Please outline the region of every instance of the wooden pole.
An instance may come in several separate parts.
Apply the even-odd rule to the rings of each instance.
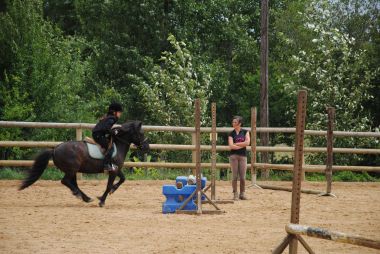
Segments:
[[[81,141],[83,139],[82,134],[82,130],[81,128],[77,128],[76,131],[76,139],[77,141]],[[78,180],[81,180],[83,175],[81,174],[83,173],[77,173],[76,175]]]
[[[188,163],[154,162],[134,162],[126,161],[124,163],[124,167],[138,167],[161,168],[186,169],[190,168],[195,169],[195,163]],[[380,167],[378,166],[333,166],[333,171],[359,171],[376,172],[380,172]],[[5,167],[29,167],[33,165],[34,160],[0,160],[0,166]],[[266,164],[256,163],[255,165],[259,168],[270,168],[278,170],[293,171],[293,165],[283,164]],[[304,165],[306,172],[317,172],[321,173],[325,172],[326,165]],[[216,166],[218,168],[230,168],[230,163],[217,163]],[[206,168],[211,168],[211,163],[201,163],[201,167]],[[49,161],[49,166],[54,166],[53,161]],[[248,164],[247,166],[248,168],[252,165]]]
[[[211,200],[212,200],[211,204],[215,207],[216,207],[216,203],[226,204],[227,203],[234,203],[234,201],[232,200],[216,200],[216,166],[217,168],[216,159],[216,143],[217,139],[216,124],[216,103],[212,103],[211,110],[212,119],[211,138],[211,185],[208,187],[211,187]],[[206,192],[208,188],[207,188],[202,191],[204,193]],[[208,201],[209,199],[206,194],[204,195]],[[221,210],[218,207],[217,210]],[[205,203],[204,200],[203,203]],[[202,162],[201,165],[202,167]]]
[[[306,235],[310,237],[320,238],[322,239],[331,240],[337,242],[346,243],[380,250],[380,240],[374,240],[355,235],[348,234],[334,231],[330,231],[326,229],[307,226],[303,225],[295,224],[288,224],[285,228],[288,233],[294,235]]]
[[[315,253],[307,243],[300,235],[296,235],[297,238],[304,247],[308,252],[310,254],[315,254]]]
[[[279,254],[283,253],[283,252],[289,244],[289,243],[292,238],[293,237],[289,234],[287,234],[287,235],[277,247],[273,250],[272,254]]]
[[[325,173],[327,186],[326,187],[326,193],[325,193],[320,196],[331,196],[336,197],[335,195],[331,193],[332,183],[332,179],[333,159],[333,138],[334,138],[333,134],[335,117],[335,109],[332,107],[328,107],[327,112],[328,110],[328,118],[327,139],[327,151],[326,168]]]
[[[259,187],[263,189],[268,189],[284,191],[292,192],[292,188],[277,186],[268,185],[264,185],[260,184]],[[319,191],[303,189],[300,190],[301,193],[310,194],[320,195],[324,192]]]
[[[35,122],[28,122],[6,121],[0,121],[0,128],[11,128],[67,128],[65,129],[74,128],[78,128],[87,129],[91,130],[96,124],[82,123],[57,123]],[[193,133],[194,131],[194,127],[168,126],[159,126],[143,125],[142,128],[145,132],[158,131],[184,132]],[[369,137],[380,138],[380,132],[356,132],[338,131],[334,131],[334,137]],[[258,133],[264,132],[273,133],[295,133],[295,128],[268,127],[266,128],[258,127],[257,130]],[[326,136],[328,132],[324,131],[310,130],[305,130],[305,135],[320,136]],[[224,133],[228,133],[231,131],[231,127],[218,127],[216,132]],[[211,127],[201,127],[201,132],[211,132]]]
[[[257,115],[257,111],[256,107],[252,107],[251,110],[251,168],[250,166],[251,172],[251,185],[248,187],[256,187],[261,189],[261,187],[256,183],[257,179],[257,171],[255,165],[257,161]]]
[[[195,141],[196,151],[195,149],[196,154],[195,158],[196,162],[195,161],[196,167],[195,169],[196,173],[196,182],[197,186],[196,190],[197,196],[197,214],[202,214],[202,207],[201,196],[202,198],[201,189],[201,171],[200,144],[200,99],[196,99],[195,102]]]
[[[54,147],[64,142],[48,141],[0,141],[0,147]],[[191,150],[195,153],[195,145],[166,144],[150,144],[150,150]],[[334,153],[357,154],[375,154],[380,155],[380,149],[372,149],[350,148],[334,148],[333,151]],[[294,152],[294,147],[285,147],[280,146],[274,147],[265,146],[267,147],[260,146],[256,146],[256,152],[265,152],[263,151],[272,152]],[[327,147],[305,147],[304,150],[305,153],[322,153],[327,152]],[[230,150],[229,146],[220,146],[216,145],[216,151],[228,151]],[[211,145],[201,145],[201,150],[211,151],[212,148]],[[258,163],[255,165],[279,165],[277,164],[268,164]],[[130,149],[137,149],[132,144]],[[247,149],[251,149],[251,146],[247,146]],[[334,137],[336,136],[334,131]]]
[[[196,133],[191,133],[192,139],[192,146],[196,146]],[[196,163],[196,150],[193,150],[192,153],[192,163]],[[192,175],[196,175],[196,171],[194,167],[192,170]]]
[[[225,213],[206,195],[205,191],[209,188],[204,189],[206,190],[202,192],[201,183],[201,159],[200,138],[200,100],[196,98],[195,103],[195,142],[196,150],[195,148],[196,154],[195,158],[196,160],[195,164],[196,178],[196,191],[191,195],[196,195],[197,211],[187,211],[181,210],[186,204],[186,203],[181,206],[181,209],[176,210],[176,214],[177,213],[195,214],[200,215],[204,213],[207,214],[218,214]],[[205,210],[202,209],[202,195],[207,199],[208,203],[212,205],[216,209],[215,211]],[[185,201],[189,202],[190,198]]]
[[[304,134],[306,119],[307,92],[304,90],[300,90],[298,93],[297,107],[296,124],[296,137],[295,143],[293,181],[292,201],[291,208],[291,223],[298,224],[299,222],[300,207],[301,189],[301,183],[303,160]],[[293,236],[289,243],[289,254],[296,254],[298,247],[298,239]]]
[[[261,0],[261,45],[260,49],[261,53],[260,60],[261,58],[260,79],[260,127],[269,127],[269,118],[268,95],[268,34],[268,25],[269,21],[268,8],[268,0]],[[265,132],[260,134],[260,142],[262,146],[267,146],[269,143],[269,133]],[[265,153],[261,153],[261,163],[268,163],[269,161],[268,152],[263,152]],[[269,179],[269,169],[265,169],[262,173],[262,177],[265,179]]]
[[[211,109],[212,113],[212,123],[211,142],[211,147],[212,145],[211,152],[211,200],[215,200],[216,198],[216,186],[215,182],[216,178],[216,103],[212,103]]]

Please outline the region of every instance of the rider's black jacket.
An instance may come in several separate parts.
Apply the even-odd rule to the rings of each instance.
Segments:
[[[118,118],[113,115],[107,115],[107,116],[100,120],[93,129],[92,131],[93,135],[95,134],[99,135],[103,135],[110,134],[112,126],[117,122]]]

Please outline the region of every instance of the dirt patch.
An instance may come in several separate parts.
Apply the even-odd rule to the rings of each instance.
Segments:
[[[173,181],[128,181],[120,187],[118,191],[107,199],[105,208],[97,207],[97,201],[87,204],[73,197],[68,189],[57,181],[40,181],[24,191],[17,191],[18,181],[0,181],[1,194],[0,199],[0,253],[270,253],[286,236],[284,226],[290,221],[290,209],[291,193],[287,192],[249,188],[247,193],[250,200],[220,205],[226,213],[219,215],[204,215],[200,216],[169,214],[161,214],[162,204],[166,198],[162,195],[162,184],[173,184]],[[342,232],[355,234],[374,239],[380,239],[380,183],[333,183],[333,192],[338,198],[318,197],[314,195],[302,194],[301,201],[301,224],[323,227]],[[304,237],[316,253],[380,253],[372,249],[312,238]],[[79,185],[84,192],[93,198],[103,193],[107,181],[79,181]],[[217,182],[217,199],[231,199],[230,182]],[[325,191],[325,183],[303,183],[303,188]],[[261,182],[281,186],[291,186],[291,182]],[[298,253],[307,253],[300,244]]]

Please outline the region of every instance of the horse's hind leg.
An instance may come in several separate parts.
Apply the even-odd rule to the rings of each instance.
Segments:
[[[108,179],[106,191],[104,193],[101,197],[98,197],[99,201],[100,199],[99,206],[102,207],[105,205],[105,201],[109,192],[110,192],[113,186],[113,183],[116,177],[116,175],[115,174],[110,172],[109,174],[109,178]]]
[[[81,197],[83,201],[88,203],[93,201],[94,200],[89,197],[78,187],[76,173],[73,178],[72,176],[71,182],[74,187],[80,192],[81,196]]]
[[[78,187],[77,187],[73,184],[73,180],[75,176],[74,174],[74,176],[67,174],[65,174],[65,175],[61,181],[62,184],[66,186],[71,190],[73,195],[79,198],[83,199],[82,194]]]
[[[114,193],[125,180],[125,177],[121,170],[119,170],[117,176],[119,177],[119,181],[114,185],[113,186],[109,193],[110,194]]]

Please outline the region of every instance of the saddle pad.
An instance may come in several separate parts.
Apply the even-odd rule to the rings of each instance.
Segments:
[[[104,156],[100,150],[98,146],[98,145],[91,144],[87,142],[86,142],[89,154],[91,158],[98,159],[104,159]],[[113,148],[114,148],[112,156],[113,159],[115,157],[117,153],[117,149],[115,144],[113,144]]]

